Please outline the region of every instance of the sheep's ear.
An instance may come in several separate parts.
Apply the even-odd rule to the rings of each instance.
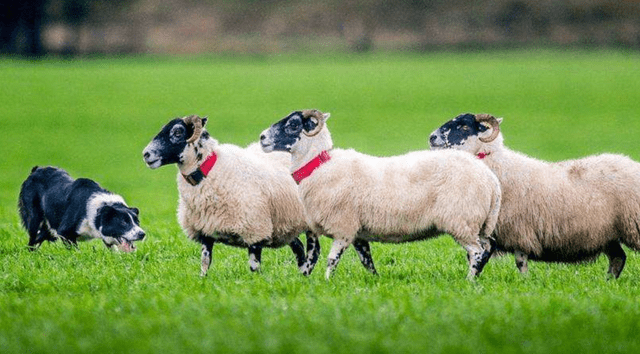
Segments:
[[[501,124],[503,120],[502,116],[501,118],[497,118],[498,123]]]
[[[208,119],[208,116],[203,117],[201,118],[202,122],[202,123],[203,128],[206,124]]]
[[[331,115],[330,113],[323,113],[323,119],[324,121],[328,120]]]

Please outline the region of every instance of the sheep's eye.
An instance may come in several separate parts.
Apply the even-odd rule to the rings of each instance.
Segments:
[[[184,134],[184,129],[181,128],[183,127],[177,127],[173,129],[171,133],[172,133],[171,135],[177,138],[181,138]]]
[[[297,133],[300,127],[300,123],[301,122],[293,120],[295,121],[290,121],[289,124],[286,125],[285,129],[287,133],[293,134]]]
[[[177,144],[181,143],[184,139],[186,132],[185,128],[179,125],[173,127],[172,128],[169,134],[169,139],[172,144]]]

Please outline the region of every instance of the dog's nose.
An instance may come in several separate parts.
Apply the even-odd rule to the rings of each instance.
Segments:
[[[260,141],[263,141],[265,138],[266,140],[266,138],[265,134],[261,134],[260,137]]]
[[[435,134],[432,134],[429,139],[430,141],[430,143],[434,143],[437,138]]]
[[[143,231],[141,231],[137,233],[136,238],[138,240],[143,240],[146,235],[147,234]]]
[[[148,152],[144,152],[143,156],[146,160],[147,159],[150,157],[150,153]]]

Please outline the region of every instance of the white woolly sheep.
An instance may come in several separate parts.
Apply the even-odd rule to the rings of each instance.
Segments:
[[[419,151],[392,157],[374,157],[351,150],[334,149],[330,133],[324,122],[330,116],[315,110],[305,110],[292,113],[263,132],[260,139],[264,151],[286,151],[291,153],[293,177],[299,182],[299,190],[307,215],[308,223],[317,235],[324,234],[334,239],[325,275],[328,279],[345,249],[352,243],[366,269],[376,274],[369,247],[369,241],[398,243],[428,239],[448,232],[468,253],[470,278],[479,275],[488,259],[488,238],[493,231],[499,210],[501,194],[498,180],[488,168],[467,154],[453,151],[445,152]]]
[[[640,250],[640,165],[625,156],[606,154],[553,163],[538,160],[511,150],[504,146],[499,126],[502,120],[487,114],[463,114],[446,123],[432,133],[429,140],[432,149],[456,149],[469,152],[481,159],[497,176],[501,183],[503,196],[501,209],[494,235],[497,248],[514,254],[517,266],[521,272],[527,272],[527,259],[551,262],[563,262],[572,263],[591,260],[605,252],[610,262],[608,273],[617,279],[625,266],[626,256],[620,242],[635,250]]]
[[[300,233],[308,230],[304,216],[303,206],[297,192],[297,187],[289,174],[290,162],[287,155],[273,156],[265,154],[255,143],[244,149],[230,144],[220,144],[203,128],[208,119],[192,116],[174,119],[164,126],[143,151],[144,162],[153,170],[167,164],[176,163],[179,170],[177,181],[179,193],[178,219],[182,228],[189,238],[202,244],[202,276],[206,275],[211,261],[211,254],[214,243],[221,243],[233,246],[248,248],[250,269],[255,272],[260,266],[262,248],[289,245],[297,258],[298,267],[302,270],[306,258],[303,245],[298,237]],[[308,249],[315,254],[312,243]],[[310,257],[309,261],[314,263],[316,259]]]

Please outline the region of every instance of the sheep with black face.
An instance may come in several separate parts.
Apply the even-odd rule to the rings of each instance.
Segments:
[[[244,149],[232,144],[221,144],[204,129],[207,119],[193,115],[171,120],[143,150],[144,162],[153,170],[167,164],[178,164],[177,182],[179,192],[178,221],[189,238],[202,244],[202,275],[206,275],[211,262],[211,254],[214,243],[221,243],[233,246],[248,248],[250,269],[255,272],[260,267],[262,247],[290,246],[296,256],[298,267],[304,272],[306,257],[303,246],[298,237],[300,233],[308,230],[296,185],[288,174],[289,163],[287,156],[265,155],[255,143]]]
[[[479,275],[488,259],[487,247],[498,216],[501,196],[499,182],[493,173],[480,162],[465,153],[454,151],[437,152],[419,151],[392,157],[374,157],[354,151],[334,148],[326,122],[330,115],[316,110],[305,110],[292,113],[263,132],[259,138],[265,152],[284,151],[291,153],[293,176],[299,184],[299,192],[305,207],[309,224],[317,235],[324,234],[334,239],[328,258],[328,265],[325,275],[328,279],[348,245],[353,245],[363,265],[372,273],[376,272],[371,256],[369,241],[398,243],[422,240],[448,233],[467,250],[469,265],[469,278]]]
[[[578,262],[592,260],[602,253],[606,253],[610,263],[608,273],[615,278],[619,277],[625,265],[626,255],[620,244],[624,244],[635,250],[640,250],[640,164],[622,155],[605,154],[553,163],[539,160],[511,150],[504,145],[500,125],[502,120],[487,114],[462,114],[436,129],[428,139],[433,150],[454,149],[469,152],[485,163],[496,175],[501,183],[503,196],[501,209],[494,235],[497,248],[515,253],[516,264],[521,272],[527,272],[527,259],[554,262]]]

